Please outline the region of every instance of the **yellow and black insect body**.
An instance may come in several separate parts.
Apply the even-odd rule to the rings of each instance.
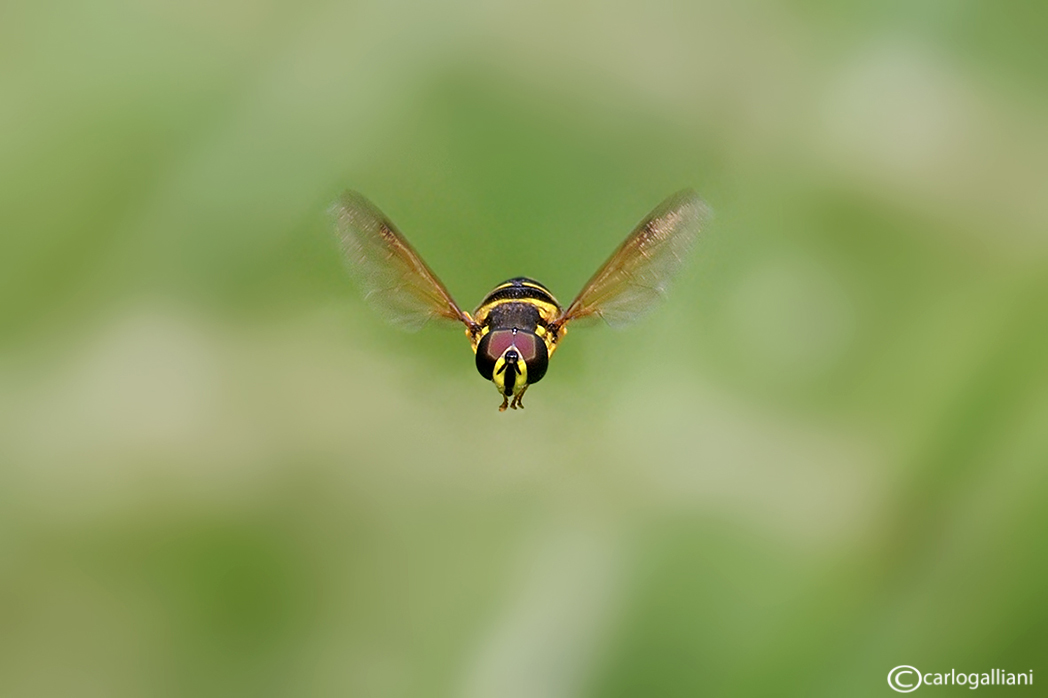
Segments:
[[[471,315],[460,308],[445,287],[393,225],[373,204],[359,194],[348,190],[332,208],[348,265],[363,287],[368,301],[386,315],[390,321],[409,330],[417,330],[433,318],[462,322],[476,356],[476,366],[481,375],[494,383],[503,399],[499,410],[523,408],[522,399],[528,387],[542,379],[559,341],[565,336],[569,321],[589,316],[598,316],[614,327],[621,327],[647,312],[665,293],[667,285],[680,268],[710,212],[696,193],[686,190],[669,197],[636,227],[565,310],[545,286],[527,277],[513,278],[495,287]]]
[[[561,313],[561,308],[550,292],[541,284],[525,277],[519,277],[501,284],[488,294],[474,313],[472,318],[481,327],[475,348],[477,369],[483,377],[494,382],[504,400],[500,409],[504,410],[511,397],[510,408],[524,407],[521,401],[526,388],[539,381],[546,373],[549,358],[556,346],[548,327]]]

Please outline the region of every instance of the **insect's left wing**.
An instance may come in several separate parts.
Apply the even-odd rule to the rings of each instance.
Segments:
[[[589,281],[580,293],[553,324],[556,330],[573,320],[589,316],[598,316],[614,327],[623,327],[646,313],[664,296],[669,283],[679,270],[710,214],[709,208],[693,190],[683,190],[666,199],[642,221]]]
[[[362,287],[367,301],[392,323],[409,331],[417,331],[431,319],[441,318],[463,322],[470,330],[476,326],[472,318],[457,305],[445,287],[383,213],[373,204],[359,193],[347,190],[332,207],[339,239],[350,270]]]

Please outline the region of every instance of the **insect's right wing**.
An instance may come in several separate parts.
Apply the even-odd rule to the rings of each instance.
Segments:
[[[330,210],[336,222],[338,236],[351,273],[362,287],[367,301],[392,323],[409,331],[417,331],[431,319],[441,318],[463,322],[470,330],[476,326],[471,317],[457,305],[445,287],[383,213],[360,193],[346,190]]]
[[[667,198],[641,222],[589,281],[575,299],[553,324],[556,331],[575,319],[598,316],[614,327],[621,327],[635,320],[647,312],[665,295],[667,287],[682,265],[687,254],[710,215],[709,208],[693,190],[683,190]]]

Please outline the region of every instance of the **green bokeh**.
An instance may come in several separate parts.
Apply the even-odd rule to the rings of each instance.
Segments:
[[[930,672],[1041,671],[1048,648],[1048,428],[1048,119],[1046,9],[1035,3],[642,3],[616,8],[590,4],[103,3],[8,3],[0,22],[0,696],[550,696],[889,695],[887,671],[906,663]],[[694,186],[716,214],[664,306],[629,330],[573,326],[524,412],[497,413],[498,394],[478,376],[461,330],[401,334],[372,315],[344,271],[326,210],[344,187],[362,191],[396,222],[464,307],[472,308],[495,283],[523,273],[543,281],[565,303],[636,223],[666,195]]]

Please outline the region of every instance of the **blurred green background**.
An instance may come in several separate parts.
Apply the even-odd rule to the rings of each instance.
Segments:
[[[86,2],[7,0],[0,9],[0,695],[9,696],[462,696],[468,698],[893,695],[884,678],[899,663],[931,671],[1045,671],[1048,631],[1048,5],[1034,2],[650,2],[614,7],[598,3]],[[399,334],[368,310],[343,269],[325,210],[344,187],[363,191],[395,221],[467,309],[505,277],[530,274],[567,302],[628,231],[668,193],[695,186],[716,214],[666,304],[631,330],[574,329],[522,412],[501,414],[460,330]]]

